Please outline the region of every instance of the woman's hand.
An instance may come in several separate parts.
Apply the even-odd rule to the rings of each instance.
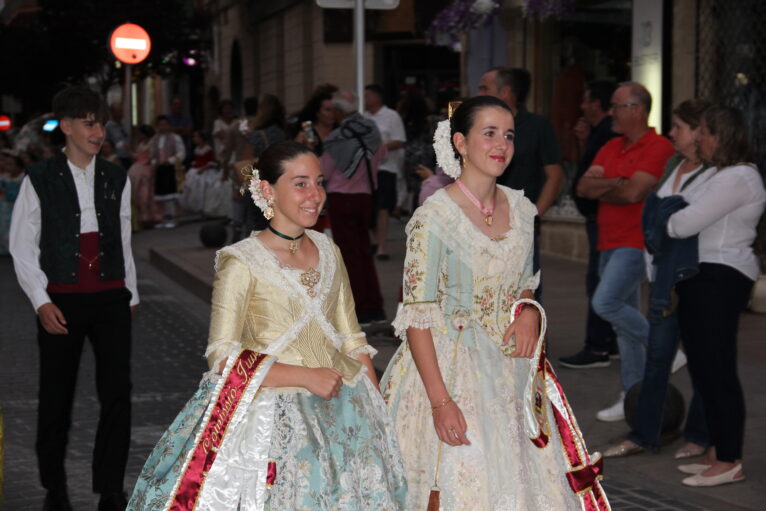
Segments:
[[[535,307],[531,306],[525,306],[516,320],[511,323],[506,332],[503,338],[503,345],[507,345],[510,341],[511,337],[515,335],[515,348],[511,355],[513,357],[531,358],[534,354],[539,335],[539,328],[540,318],[539,313]]]
[[[466,436],[467,426],[462,412],[459,407],[454,401],[451,401],[433,411],[433,420],[435,429],[440,440],[452,446],[471,445]]]
[[[327,368],[309,368],[306,374],[306,379],[302,386],[317,396],[325,400],[329,400],[337,396],[343,383],[343,375],[338,370]]]

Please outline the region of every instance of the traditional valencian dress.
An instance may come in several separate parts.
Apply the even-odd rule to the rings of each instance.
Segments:
[[[196,392],[155,447],[139,477],[128,508],[132,511],[172,511],[405,510],[406,490],[403,468],[391,420],[381,395],[365,375],[365,366],[355,358],[362,353],[374,354],[356,320],[347,274],[338,250],[327,237],[314,231],[305,231],[319,249],[320,259],[314,272],[281,267],[279,261],[254,235],[217,253],[209,344],[206,354],[211,369],[228,360],[222,377],[208,371]],[[260,386],[273,362],[335,369],[344,374],[344,383],[337,397],[327,401],[301,388],[269,388]]]
[[[532,359],[508,357],[501,349],[502,338],[519,304],[513,305],[523,290],[536,288],[540,279],[532,271],[534,205],[518,191],[499,185],[509,201],[511,229],[503,236],[491,239],[477,229],[444,189],[437,191],[414,214],[407,226],[407,252],[404,271],[404,305],[393,323],[398,336],[406,341],[406,328],[430,329],[444,380],[450,394],[465,415],[470,446],[441,445],[434,429],[431,406],[407,343],[403,343],[394,356],[382,380],[383,394],[391,409],[408,479],[408,510],[425,511],[432,488],[438,487],[442,511],[588,510],[602,511],[610,508],[600,484],[601,455],[589,456],[566,398],[545,355],[541,339]]]

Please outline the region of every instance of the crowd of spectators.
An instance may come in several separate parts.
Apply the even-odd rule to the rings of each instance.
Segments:
[[[641,382],[637,420],[629,436],[606,451],[606,456],[622,456],[660,448],[662,406],[680,341],[684,345],[694,389],[678,458],[704,456],[700,462],[678,468],[691,476],[683,481],[692,486],[709,486],[741,480],[744,398],[737,374],[736,351],[737,324],[760,270],[752,248],[766,199],[762,179],[749,154],[746,118],[736,109],[697,99],[682,102],[673,112],[670,141],[647,124],[653,98],[640,83],[587,82],[573,136],[579,156],[571,190],[584,221],[590,248],[586,279],[588,311],[584,349],[559,360],[562,366],[575,369],[606,367],[620,356],[622,386],[614,403],[596,415],[602,421],[625,420],[625,394]],[[179,219],[193,214],[227,219],[233,243],[265,227],[267,221],[242,187],[245,174],[271,144],[291,139],[309,146],[320,158],[327,188],[327,205],[316,228],[330,228],[347,267],[360,323],[384,321],[383,301],[373,259],[387,260],[388,219],[409,214],[432,193],[452,181],[436,164],[432,142],[438,114],[421,92],[407,91],[397,98],[387,98],[382,87],[371,83],[365,89],[362,112],[355,94],[328,83],[318,86],[298,112],[288,113],[277,95],[267,94],[244,99],[241,117],[233,101],[222,100],[210,130],[197,129],[179,97],[171,99],[169,113],[127,131],[120,103],[112,105],[100,156],[126,169],[132,186],[133,230],[175,227]],[[524,69],[492,68],[481,77],[478,93],[497,97],[513,111],[516,133],[514,158],[498,183],[522,190],[538,208],[538,219],[550,208],[564,183],[563,163],[551,122],[527,110],[524,103],[531,87],[530,74]],[[59,143],[56,132],[41,129],[51,115],[36,116],[12,138],[0,133],[0,254],[7,254],[10,218],[25,168],[54,154]],[[652,282],[648,317],[639,307],[640,286],[647,280]],[[539,270],[539,220],[535,227],[535,271]]]

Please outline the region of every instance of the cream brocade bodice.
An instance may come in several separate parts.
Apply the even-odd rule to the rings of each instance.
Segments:
[[[255,233],[249,238],[220,250],[216,257],[216,274],[213,288],[211,322],[206,356],[211,370],[237,346],[272,355],[282,363],[314,368],[321,367],[333,368],[341,372],[348,382],[360,373],[362,364],[350,355],[361,350],[368,353],[374,353],[359,326],[346,270],[337,247],[323,234],[308,230],[307,234],[319,250],[319,262],[316,269],[320,272],[321,278],[314,288],[314,297],[299,280],[299,271],[281,267],[275,256],[260,242]]]

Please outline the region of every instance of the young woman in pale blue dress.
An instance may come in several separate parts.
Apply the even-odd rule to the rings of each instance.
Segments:
[[[218,252],[207,357],[211,371],[205,374],[198,390],[160,440],[141,473],[128,507],[129,511],[267,511],[405,510],[406,492],[403,467],[389,415],[381,397],[371,360],[375,351],[367,343],[356,319],[347,274],[337,247],[323,234],[307,229],[315,224],[326,197],[318,159],[308,148],[294,142],[281,142],[264,151],[249,187],[256,203],[270,220],[269,228]]]
[[[436,192],[416,211],[407,226],[407,251],[404,270],[404,305],[393,323],[397,334],[405,341],[392,359],[381,384],[393,416],[408,479],[408,509],[422,511],[609,510],[609,504],[600,483],[602,472],[600,454],[590,457],[560,384],[545,357],[543,342],[546,320],[543,309],[532,298],[540,277],[532,272],[534,205],[519,191],[495,184],[511,160],[514,149],[514,119],[508,107],[494,97],[476,97],[461,103],[450,121],[442,121],[436,131],[435,142],[438,164],[457,181]]]

